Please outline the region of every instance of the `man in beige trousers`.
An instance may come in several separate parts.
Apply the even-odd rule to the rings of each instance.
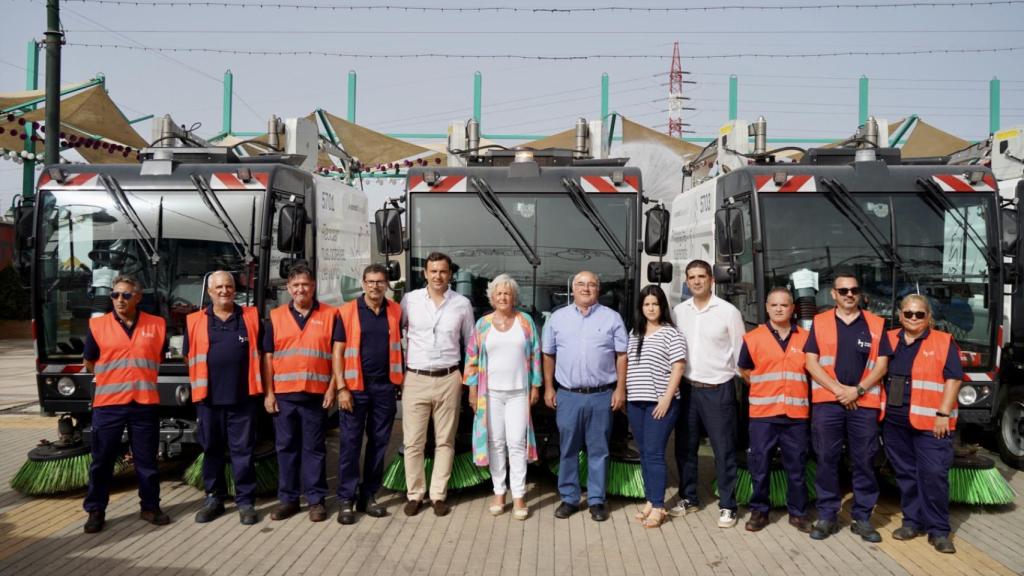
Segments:
[[[451,290],[452,262],[447,255],[435,252],[428,255],[425,265],[426,287],[407,293],[401,303],[403,324],[408,341],[407,370],[402,397],[402,418],[407,498],[404,511],[407,516],[417,515],[426,494],[424,467],[424,450],[429,422],[433,417],[435,436],[435,449],[429,496],[436,516],[446,516],[451,508],[445,501],[454,458],[454,443],[459,414],[462,390],[462,379],[459,367],[464,345],[469,339],[474,326],[473,310],[469,299]]]

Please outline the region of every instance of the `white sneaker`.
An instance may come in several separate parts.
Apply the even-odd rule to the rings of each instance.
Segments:
[[[727,509],[720,509],[720,514],[718,522],[718,526],[721,528],[731,528],[737,524],[737,517],[734,511]]]
[[[668,510],[669,516],[678,517],[684,516],[688,513],[697,511],[699,506],[689,500],[684,498],[685,499],[680,499],[676,505]]]

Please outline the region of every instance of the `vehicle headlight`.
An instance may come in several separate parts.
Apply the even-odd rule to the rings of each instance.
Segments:
[[[66,376],[58,379],[56,385],[57,391],[63,396],[67,397],[73,395],[77,388],[73,379]]]
[[[961,405],[969,406],[975,403],[978,399],[978,393],[976,388],[972,386],[962,386],[958,393],[958,400]]]
[[[175,396],[176,400],[179,405],[183,406],[188,404],[190,400],[190,386],[185,384],[177,386],[175,392]]]

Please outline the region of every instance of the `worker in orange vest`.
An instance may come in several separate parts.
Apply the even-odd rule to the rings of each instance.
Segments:
[[[355,510],[380,519],[388,514],[386,509],[376,502],[375,496],[382,483],[385,457],[397,410],[397,395],[404,378],[401,332],[401,306],[384,295],[388,287],[387,270],[382,264],[370,264],[362,273],[363,295],[341,306],[339,312],[345,336],[343,358],[335,366],[335,378],[339,383],[339,419],[340,445],[337,494],[339,505],[338,523],[349,525],[356,521]],[[366,439],[366,450],[361,483],[359,463],[364,435]]]
[[[806,353],[806,367],[812,378],[811,390],[812,410],[811,422],[813,446],[817,460],[816,480],[818,519],[810,534],[811,539],[822,540],[839,530],[837,518],[841,497],[839,482],[839,467],[844,443],[853,467],[853,506],[851,531],[867,542],[881,542],[881,536],[869,520],[880,493],[872,461],[878,449],[878,429],[884,394],[879,384],[886,371],[887,358],[877,355],[885,328],[883,319],[859,307],[861,291],[858,279],[850,273],[840,272],[835,275],[831,295],[837,307],[816,315],[804,349]]]
[[[283,520],[299,512],[299,494],[305,494],[309,508],[309,519],[314,522],[326,521],[327,513],[324,501],[327,492],[326,471],[326,414],[336,401],[336,388],[332,367],[333,358],[342,354],[344,335],[335,309],[316,300],[316,282],[314,272],[306,263],[298,263],[289,268],[287,288],[291,301],[272,310],[265,326],[263,347],[264,353],[263,376],[266,393],[264,404],[267,411],[274,416],[279,472],[279,504],[271,514],[271,520]]]
[[[207,275],[207,292],[212,304],[188,315],[182,349],[183,356],[187,358],[192,399],[198,414],[198,437],[204,451],[202,475],[206,498],[194,521],[200,523],[210,522],[225,512],[224,501],[227,497],[227,484],[225,476],[225,450],[230,451],[230,463],[235,486],[235,500],[242,525],[257,524],[258,518],[255,508],[256,476],[254,464],[254,447],[258,404],[254,397],[261,396],[263,391],[260,369],[261,360],[258,348],[259,313],[255,307],[235,305],[236,289],[232,273],[220,270]]]
[[[788,476],[787,506],[789,514],[789,524],[806,533],[811,532],[811,523],[806,514],[808,496],[804,473],[808,453],[809,385],[805,367],[804,347],[809,333],[793,321],[794,299],[788,288],[776,287],[769,292],[766,299],[766,309],[769,321],[744,335],[744,341],[737,364],[741,375],[749,386],[749,441],[748,466],[753,482],[753,492],[749,506],[751,514],[744,528],[749,531],[760,531],[769,523],[770,464],[776,445],[781,449],[783,466]]]
[[[160,509],[159,482],[157,464],[159,440],[158,394],[157,383],[159,367],[166,350],[166,327],[164,319],[138,310],[142,295],[140,282],[130,275],[119,275],[113,280],[111,296],[113,311],[90,320],[83,353],[85,371],[95,374],[94,398],[92,403],[91,444],[92,462],[89,469],[89,484],[83,507],[89,516],[84,528],[85,533],[95,533],[103,530],[114,464],[121,455],[121,438],[127,426],[133,463],[139,482],[140,518],[154,525],[167,525],[171,519]]]
[[[925,533],[936,551],[955,554],[955,547],[950,538],[949,507],[949,471],[954,455],[952,438],[957,418],[957,396],[964,374],[957,345],[950,334],[931,328],[932,312],[928,298],[916,294],[903,297],[900,307],[901,329],[890,330],[883,341],[879,354],[890,357],[886,382],[887,390],[886,410],[882,431],[886,453],[894,471],[901,494],[902,526],[892,533],[895,540],[909,540]]]

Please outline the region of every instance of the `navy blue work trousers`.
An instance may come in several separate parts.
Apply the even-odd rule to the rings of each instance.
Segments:
[[[683,411],[677,421],[675,452],[680,479],[680,496],[695,504],[699,503],[697,487],[698,483],[698,455],[702,428],[707,433],[714,456],[720,508],[736,511],[737,505],[734,492],[737,478],[736,449],[736,426],[737,412],[736,390],[732,379],[717,386],[700,388],[692,386],[685,379],[682,386]]]
[[[122,437],[126,426],[134,466],[139,485],[140,509],[145,510],[158,510],[160,500],[157,462],[159,442],[159,428],[158,405],[131,404],[123,405],[95,407],[92,412],[91,454],[93,459],[89,469],[89,484],[83,507],[87,512],[105,511],[109,501],[110,486],[115,463],[122,454]]]
[[[301,494],[305,495],[309,505],[322,504],[327,492],[326,469],[326,445],[325,441],[326,413],[322,406],[322,395],[314,394],[293,393],[276,395],[279,411],[274,417],[277,453],[279,466],[279,481],[278,498],[283,503],[298,503]]]
[[[886,453],[894,471],[900,492],[904,525],[926,533],[933,537],[946,536],[950,533],[949,514],[949,486],[948,475],[954,456],[952,436],[937,439],[932,432],[912,428],[904,411],[898,414],[887,414],[883,423],[882,430]]]
[[[231,469],[235,485],[235,501],[237,505],[253,505],[255,501],[256,477],[254,462],[255,426],[259,405],[250,399],[236,404],[212,406],[202,402],[197,404],[198,423],[198,439],[204,451],[202,474],[204,488],[207,494],[223,500],[227,497],[227,484],[225,475],[226,453],[230,456]]]
[[[817,493],[817,509],[820,520],[836,521],[842,498],[839,479],[839,470],[844,443],[847,447],[853,470],[853,493],[854,499],[851,516],[856,521],[868,521],[879,496],[879,488],[873,465],[873,461],[878,449],[878,424],[879,410],[860,407],[849,411],[837,402],[814,403],[811,412],[813,445],[817,461],[815,485]]]
[[[388,381],[378,381],[366,380],[363,391],[353,391],[353,412],[339,410],[340,446],[337,494],[339,501],[369,500],[374,498],[381,486],[384,469],[384,461],[397,410],[396,396],[398,387]],[[365,435],[366,439],[362,481],[360,483],[360,470],[359,461]]]
[[[752,477],[753,491],[749,506],[752,511],[768,513],[770,506],[770,472],[772,456],[776,447],[781,447],[783,469],[788,477],[787,498],[787,508],[790,516],[805,517],[808,497],[805,475],[805,468],[809,450],[808,421],[795,419],[787,423],[775,423],[752,417],[749,424],[749,438],[748,469]]]

